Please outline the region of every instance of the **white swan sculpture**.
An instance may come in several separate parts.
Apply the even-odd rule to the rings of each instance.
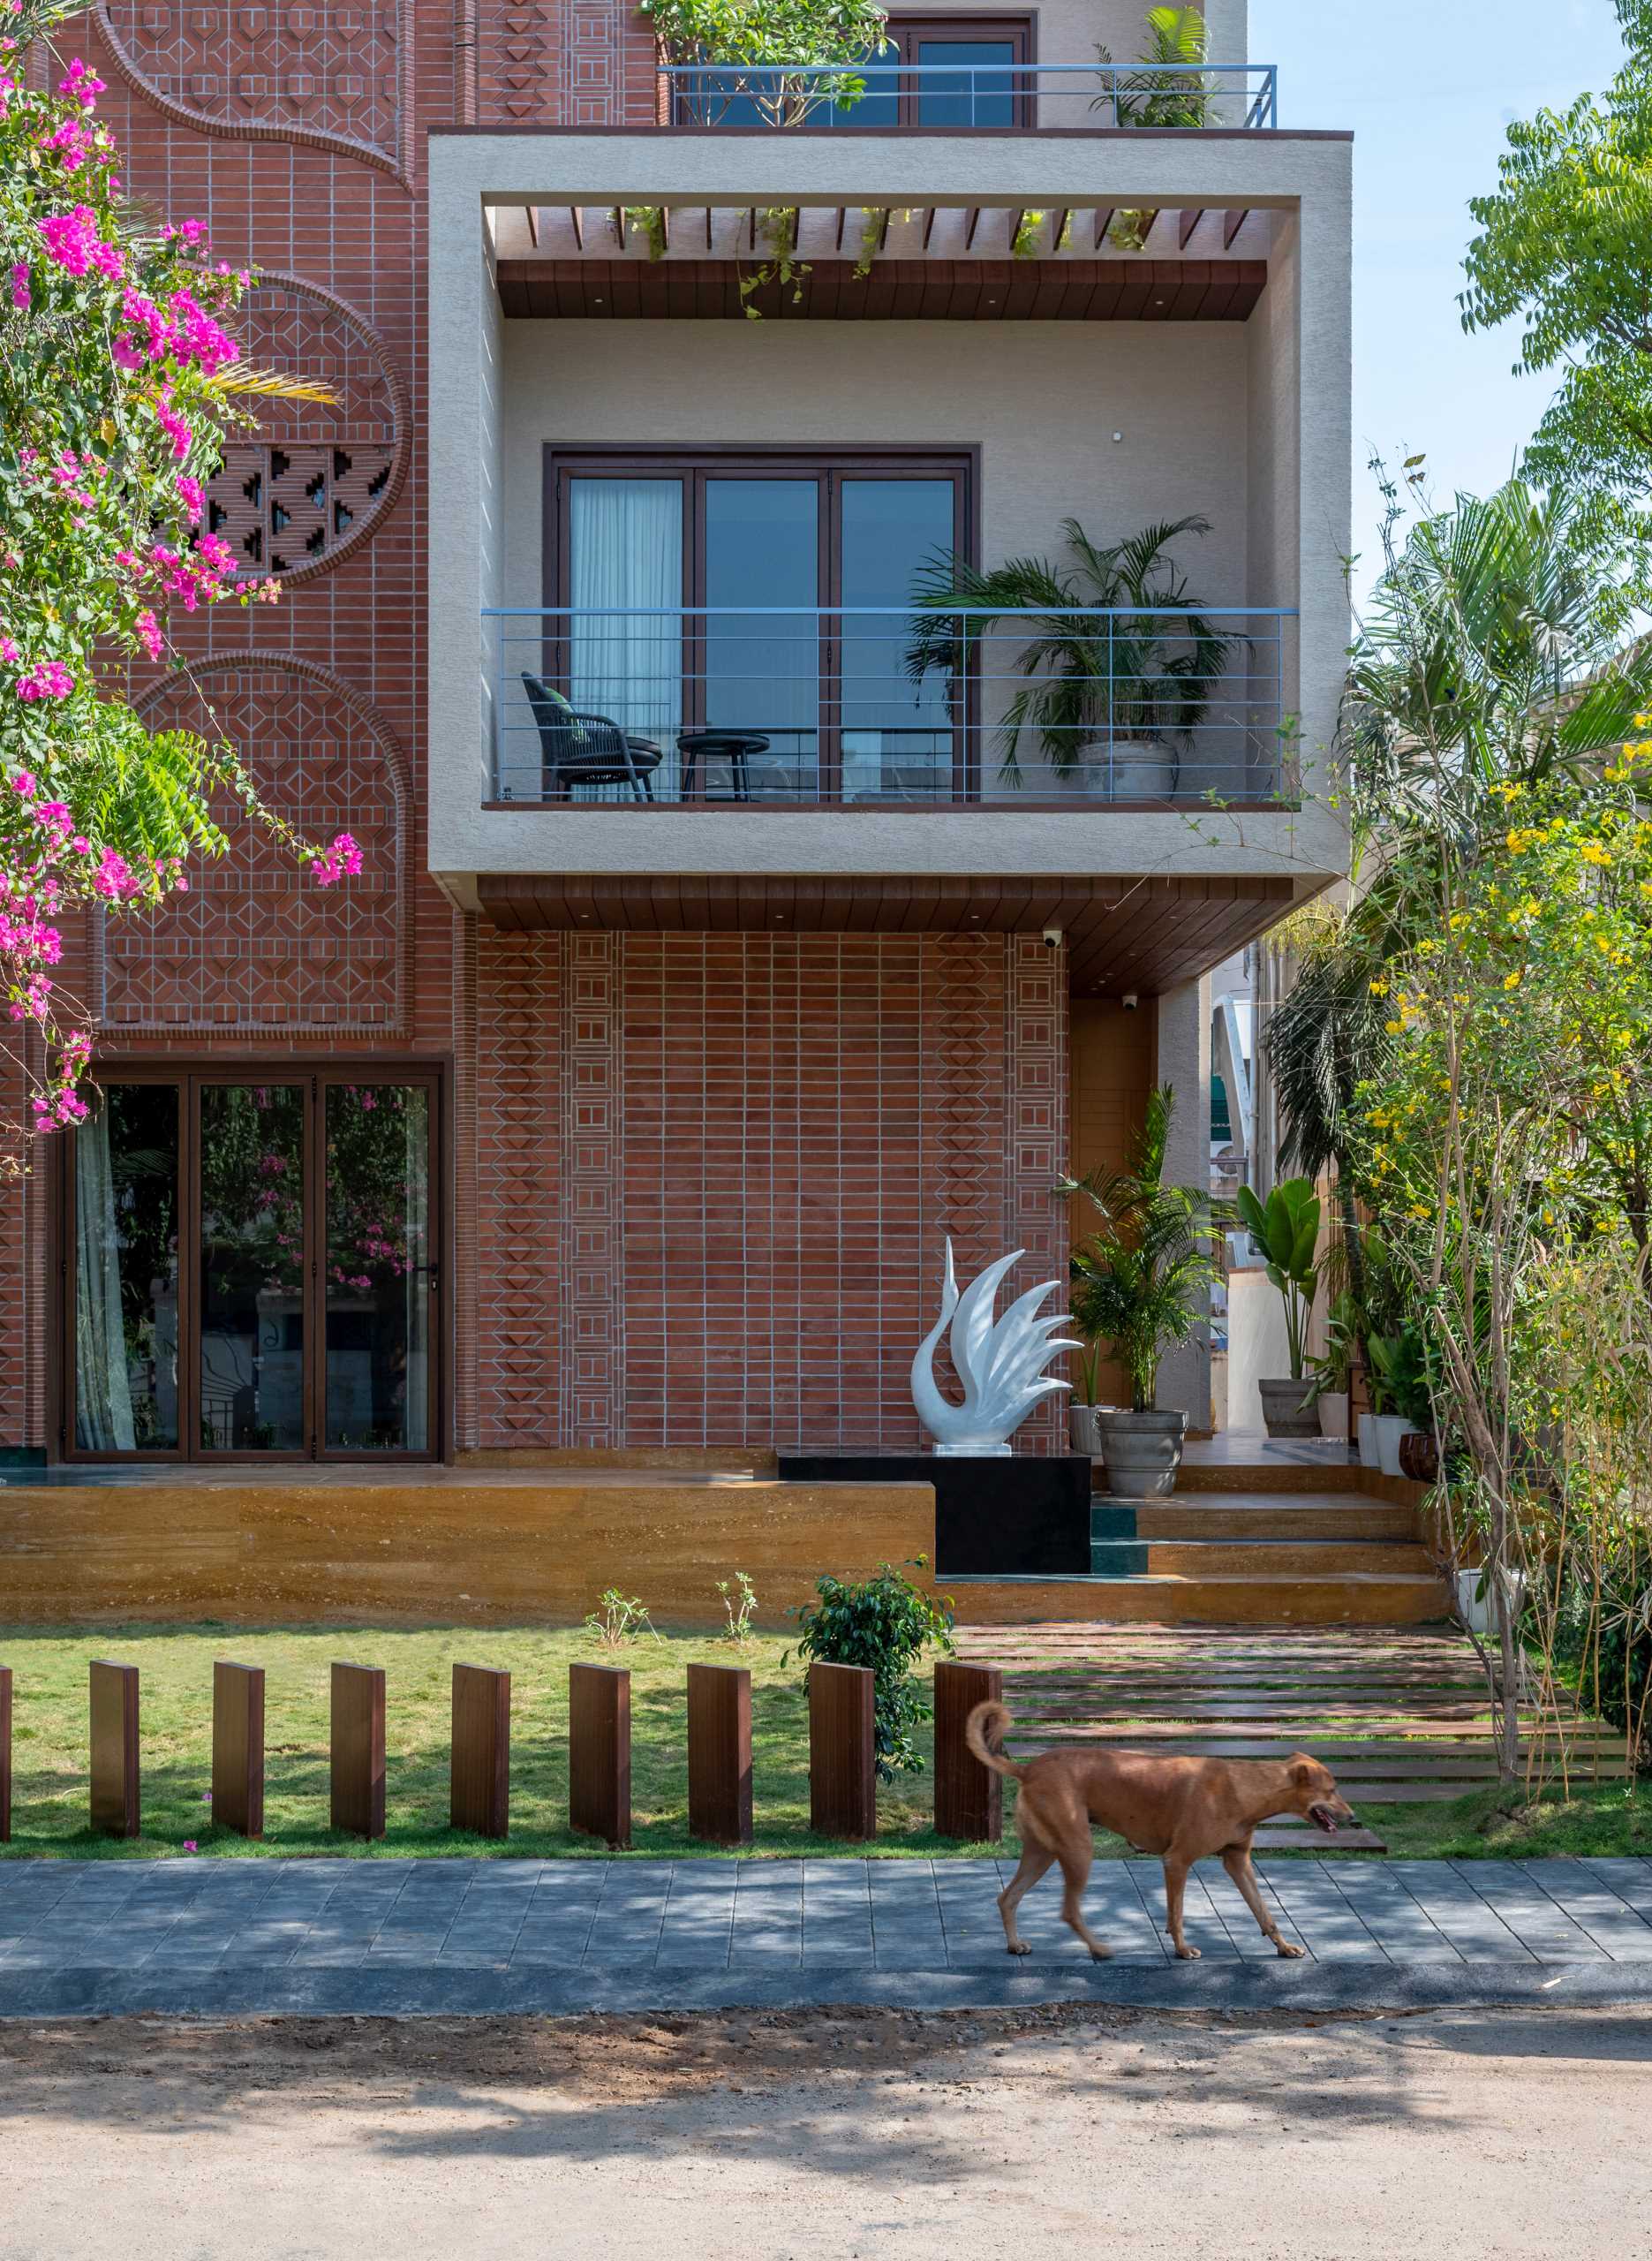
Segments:
[[[1070,1314],[1037,1318],[1038,1308],[1060,1282],[1049,1281],[1019,1297],[995,1322],[992,1312],[999,1282],[1025,1251],[1015,1251],[984,1269],[961,1294],[957,1287],[952,1244],[947,1238],[939,1318],[914,1356],[910,1385],[916,1409],[939,1456],[1010,1456],[1008,1439],[1042,1397],[1072,1388],[1065,1380],[1040,1375],[1052,1357],[1082,1346],[1073,1339],[1048,1339]],[[933,1355],[950,1320],[950,1357],[964,1390],[963,1403],[956,1405],[942,1395],[933,1374]]]

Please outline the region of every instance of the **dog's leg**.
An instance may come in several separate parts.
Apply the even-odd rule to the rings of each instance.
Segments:
[[[1266,1938],[1273,1943],[1280,1957],[1301,1958],[1305,1950],[1285,1940],[1262,1895],[1251,1865],[1249,1843],[1226,1849],[1220,1856],[1227,1874],[1242,1895]]]
[[[1199,1959],[1203,1951],[1186,1943],[1183,1926],[1183,1909],[1186,1882],[1192,1863],[1188,1860],[1172,1852],[1164,1856],[1164,1873],[1166,1900],[1166,1928],[1178,1959]]]
[[[1059,1851],[1064,1879],[1062,1917],[1087,1947],[1093,1960],[1109,1960],[1112,1951],[1107,1944],[1095,1937],[1084,1921],[1081,1899],[1090,1875],[1094,1849],[1086,1831],[1081,1844]]]
[[[1022,1852],[1016,1873],[997,1899],[1005,1930],[1007,1953],[1018,1956],[1030,1954],[1031,1947],[1019,1937],[1015,1911],[1021,1899],[1046,1872],[1056,1858],[1054,1852],[1028,1834],[1022,1822]]]

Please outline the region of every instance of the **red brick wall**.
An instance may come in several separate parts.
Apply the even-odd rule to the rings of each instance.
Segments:
[[[208,700],[277,806],[315,833],[351,828],[368,851],[362,882],[321,896],[245,838],[167,916],[94,930],[65,971],[98,1019],[102,1055],[232,1057],[270,1051],[437,1055],[452,1062],[453,1443],[465,1445],[915,1444],[906,1367],[933,1312],[947,1232],[964,1275],[1015,1244],[1029,1248],[1021,1283],[1064,1271],[1064,1232],[1048,1187],[1065,1158],[1065,984],[1042,945],[989,938],[505,937],[457,916],[426,875],[424,829],[424,150],[426,128],[453,123],[645,123],[657,102],[650,32],[620,0],[384,0],[242,12],[174,0],[111,0],[69,30],[110,84],[103,103],[133,188],[166,216],[205,220],[220,254],[266,276],[241,325],[253,357],[326,378],[332,406],[279,405],[215,483],[225,538],[285,561],[283,603],[172,623]],[[0,1195],[0,1445],[48,1443],[49,1166]],[[191,702],[174,684],[140,676],[132,692],[159,717]],[[1047,1449],[1064,1425],[1048,1411],[1029,1431]]]
[[[914,1448],[920,1441],[907,1377],[912,1352],[933,1318],[947,1233],[963,1278],[1015,1244],[1029,1250],[1011,1284],[1018,1289],[1064,1271],[1065,1213],[1050,1191],[1065,1155],[1065,986],[1060,966],[1040,944],[981,936],[490,935],[479,937],[478,1420],[460,1441],[491,1448],[720,1446]],[[1051,1449],[1066,1427],[1055,1411],[1034,1417],[1026,1441]]]

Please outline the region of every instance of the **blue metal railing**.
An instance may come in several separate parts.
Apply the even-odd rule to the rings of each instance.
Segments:
[[[1256,803],[1287,798],[1294,790],[1286,692],[1294,672],[1294,612],[1281,608],[1067,609],[1058,616],[959,608],[486,608],[481,615],[487,798],[511,805],[601,801],[883,806],[1060,802]]]
[[[917,127],[958,131],[1072,127],[1158,128],[1162,130],[1272,129],[1278,125],[1278,72],[1274,64],[1209,64],[1192,70],[1090,64],[908,63],[894,57],[862,63],[754,66],[705,62],[661,68],[660,121],[675,126],[901,130]]]

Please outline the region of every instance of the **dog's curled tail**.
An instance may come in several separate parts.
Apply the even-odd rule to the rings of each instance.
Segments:
[[[1002,1739],[1012,1722],[1009,1712],[1001,1702],[988,1701],[974,1706],[965,1723],[965,1738],[970,1751],[982,1764],[999,1775],[1021,1781],[1023,1770],[1001,1755]]]

